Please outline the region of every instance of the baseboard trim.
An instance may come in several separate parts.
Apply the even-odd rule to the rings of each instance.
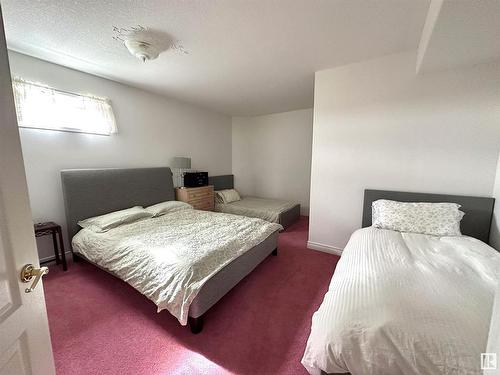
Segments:
[[[53,256],[43,257],[45,258],[40,258],[39,261],[40,264],[44,263],[55,262],[55,255],[51,255]],[[71,251],[66,251],[65,254],[66,260],[71,259]]]
[[[340,256],[342,255],[343,248],[340,248],[328,245],[322,244],[316,242],[308,241],[307,244],[307,248],[314,250],[320,251]]]

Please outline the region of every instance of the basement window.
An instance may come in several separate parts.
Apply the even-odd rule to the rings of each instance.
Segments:
[[[62,91],[37,83],[25,81],[21,79],[13,79],[13,88],[17,117],[19,127],[93,134],[104,135],[116,134],[117,130],[115,119],[111,105],[108,99]]]

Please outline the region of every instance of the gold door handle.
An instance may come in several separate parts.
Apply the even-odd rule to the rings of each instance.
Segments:
[[[20,277],[22,282],[26,283],[30,282],[33,278],[35,278],[30,288],[25,288],[25,293],[29,293],[33,291],[36,287],[39,281],[43,276],[49,272],[49,269],[46,267],[35,268],[32,264],[26,264],[21,271]]]

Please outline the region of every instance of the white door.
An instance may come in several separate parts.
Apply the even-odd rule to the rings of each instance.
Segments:
[[[35,268],[39,267],[27,190],[26,181],[11,85],[10,73],[2,18],[0,9],[0,371],[0,375],[34,374],[47,375],[55,374],[43,289],[40,282],[31,293],[24,292],[32,283],[22,283],[20,279],[21,270],[25,264],[33,264]]]

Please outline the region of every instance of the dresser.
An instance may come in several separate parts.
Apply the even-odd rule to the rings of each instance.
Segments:
[[[214,190],[212,185],[206,186],[189,188],[185,187],[181,188],[176,188],[176,200],[180,201],[185,202],[191,205],[196,209],[201,210],[214,211]]]

